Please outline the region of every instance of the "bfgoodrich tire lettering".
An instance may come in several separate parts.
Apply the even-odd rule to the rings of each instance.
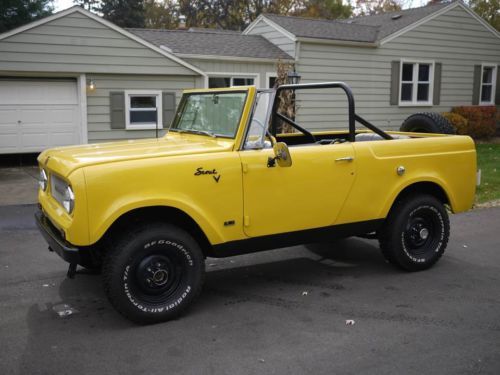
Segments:
[[[199,294],[203,283],[204,273],[204,257],[196,241],[187,233],[181,229],[167,224],[152,224],[138,229],[116,243],[111,252],[105,259],[103,270],[104,289],[112,305],[123,315],[132,321],[145,324],[169,320],[178,316],[194,301]]]
[[[427,269],[437,262],[443,254],[447,245],[449,237],[449,219],[446,211],[442,203],[434,197],[429,195],[413,195],[406,197],[395,203],[381,231],[379,238],[380,245],[383,255],[390,263],[409,271],[417,271]]]

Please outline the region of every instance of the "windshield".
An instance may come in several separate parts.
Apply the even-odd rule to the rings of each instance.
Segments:
[[[246,91],[241,92],[234,92],[202,93],[188,94],[184,97],[179,111],[170,130],[181,132],[234,138],[236,134],[246,100]]]

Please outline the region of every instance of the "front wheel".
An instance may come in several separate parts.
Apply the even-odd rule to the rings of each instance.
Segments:
[[[385,258],[391,263],[408,271],[418,271],[426,269],[435,264],[443,254],[448,243],[450,231],[449,220],[446,210],[442,203],[434,197],[429,195],[413,195],[406,197],[395,203],[380,233],[379,239],[380,247]]]
[[[184,230],[168,224],[158,223],[145,226],[131,233],[124,238],[119,240],[104,260],[103,275],[104,288],[109,300],[116,310],[130,320],[142,324],[147,324],[170,320],[181,314],[196,298],[199,294],[203,283],[205,266],[202,252],[196,241]]]

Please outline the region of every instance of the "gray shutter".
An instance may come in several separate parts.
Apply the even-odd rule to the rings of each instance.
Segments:
[[[124,92],[110,92],[110,111],[111,129],[125,129],[125,99]]]
[[[480,95],[481,79],[482,67],[481,65],[475,65],[474,67],[473,84],[473,88],[472,105],[479,105]]]
[[[495,99],[495,103],[496,105],[500,105],[500,65],[498,66],[497,67],[497,72],[496,86]]]
[[[442,63],[435,63],[434,70],[434,78],[433,105],[440,105],[441,85],[442,67]]]
[[[391,75],[390,98],[390,105],[398,105],[399,103],[400,78],[400,61],[392,61],[391,64]]]
[[[174,92],[162,92],[162,120],[164,128],[169,128],[170,124],[174,117],[176,108],[176,98]]]

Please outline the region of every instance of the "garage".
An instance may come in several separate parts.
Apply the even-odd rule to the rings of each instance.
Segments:
[[[82,143],[80,127],[81,118],[78,92],[76,79],[64,79],[2,78],[0,82],[0,154],[26,153],[39,152],[49,147],[69,145]]]

